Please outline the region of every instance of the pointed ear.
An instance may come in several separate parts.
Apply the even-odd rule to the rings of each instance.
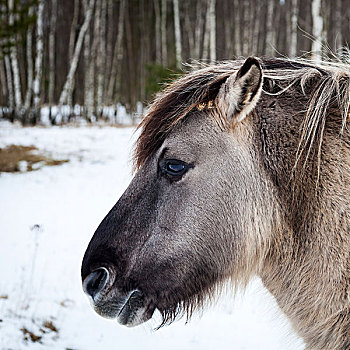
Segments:
[[[236,123],[242,121],[255,107],[259,99],[262,89],[263,74],[261,66],[257,58],[253,57],[249,57],[244,63],[238,72],[229,77],[221,87],[217,96],[217,105],[222,113],[225,115],[230,123]]]

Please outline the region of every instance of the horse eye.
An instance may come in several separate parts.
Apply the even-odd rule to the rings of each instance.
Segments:
[[[169,160],[165,160],[162,165],[161,163],[162,173],[164,174],[173,177],[179,177],[183,175],[189,168],[190,166],[186,163],[179,160],[171,159]]]
[[[179,164],[169,163],[168,165],[167,163],[167,168],[165,169],[169,172],[172,172],[178,174],[182,172],[185,169],[185,165],[183,164]]]

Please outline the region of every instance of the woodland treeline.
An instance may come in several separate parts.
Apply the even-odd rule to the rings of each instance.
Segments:
[[[80,113],[89,121],[105,118],[104,107],[113,106],[119,101],[130,111],[134,111],[137,101],[146,104],[163,83],[175,77],[187,68],[181,64],[193,60],[215,61],[250,55],[267,56],[309,57],[312,50],[312,59],[320,60],[328,47],[335,53],[347,46],[350,40],[350,0],[39,0],[0,0],[0,104],[3,117],[34,124],[40,119],[40,110],[43,105],[53,107],[59,111],[62,106],[70,106],[73,115],[73,105],[81,105]],[[50,112],[50,120],[54,125],[57,121],[57,115]]]

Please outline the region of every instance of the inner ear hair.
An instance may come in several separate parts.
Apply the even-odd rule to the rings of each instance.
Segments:
[[[234,123],[241,122],[255,107],[261,93],[263,77],[262,70],[259,60],[254,57],[249,57],[238,71],[238,72],[229,77],[220,90],[218,97],[218,105],[220,106],[221,112],[225,114],[230,123]]]

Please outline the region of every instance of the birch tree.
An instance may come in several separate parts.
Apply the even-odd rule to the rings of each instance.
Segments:
[[[1,92],[4,98],[5,97],[7,96],[6,80],[6,76],[4,67],[4,63],[2,59],[0,59],[0,84]]]
[[[215,4],[215,0],[210,0],[209,4],[209,8],[210,28],[210,60],[213,64],[216,60],[216,23]]]
[[[111,70],[113,55],[113,47],[114,31],[115,25],[113,15],[114,11],[114,2],[109,0],[107,0],[107,27],[106,32],[107,30],[106,37],[107,35],[106,42],[106,72],[110,72]],[[107,91],[108,88],[109,78],[107,75],[104,80],[104,91]]]
[[[66,80],[59,99],[59,105],[62,106],[67,100],[68,92],[70,88],[77,68],[79,56],[80,54],[84,38],[85,35],[90,23],[95,2],[95,0],[90,0],[90,1],[86,10],[85,17],[83,24],[79,32],[78,39],[77,39],[72,60],[70,64],[69,72],[68,72]]]
[[[84,39],[84,53],[83,51],[84,58],[84,70],[86,73],[84,76],[84,109],[85,117],[87,118],[88,111],[87,110],[88,103],[90,90],[90,86],[91,84],[89,80],[90,76],[89,77],[88,70],[90,65],[91,47],[91,41],[90,30],[87,30]],[[87,11],[88,5],[88,0],[85,0],[83,4],[84,4],[85,12]]]
[[[234,0],[234,17],[235,25],[234,29],[235,47],[235,54],[236,56],[240,56],[242,54],[241,39],[241,28],[240,13],[239,8],[240,10],[239,1],[240,0]]]
[[[256,54],[258,51],[258,42],[260,29],[261,21],[260,23],[261,18],[260,13],[261,9],[261,5],[259,1],[256,5],[252,5],[250,17],[251,29],[251,37],[250,42],[251,40],[250,54]]]
[[[54,102],[54,98],[55,76],[55,35],[56,31],[57,13],[57,0],[51,0],[51,17],[50,21],[49,40],[49,80],[48,97],[49,105],[52,106]]]
[[[109,81],[107,95],[107,102],[108,104],[112,103],[113,95],[116,84],[116,81],[120,80],[118,76],[118,68],[123,57],[123,52],[122,43],[124,35],[125,7],[125,0],[120,0],[119,12],[118,31],[113,53],[113,58],[112,62],[111,73],[109,77]]]
[[[4,65],[4,71],[6,79],[5,78],[4,84],[4,86],[6,81],[7,93],[7,105],[10,111],[11,117],[12,118],[13,118],[14,112],[14,96],[12,76],[11,63],[8,50],[7,47],[7,41],[8,41],[6,37],[4,38],[0,37],[0,45],[1,43],[2,52],[0,53],[3,57]],[[0,19],[1,23],[5,23],[6,11],[6,4],[7,3],[4,2],[0,3]]]
[[[106,0],[101,0],[100,24],[99,31],[99,44],[97,62],[98,77],[97,78],[97,111],[102,117],[102,106],[104,94],[104,82],[105,72],[106,58],[105,54],[106,50],[106,19],[107,7]]]
[[[265,51],[266,55],[273,56],[275,51],[276,45],[276,41],[274,27],[273,25],[274,21],[274,1],[272,0],[268,0],[267,4],[266,33],[266,42]]]
[[[27,86],[24,107],[26,113],[28,112],[31,104],[32,95],[33,91],[33,78],[34,74],[33,69],[33,58],[32,49],[33,41],[32,43],[33,35],[33,27],[31,24],[28,28],[26,38],[26,45],[27,67]],[[32,6],[29,10],[29,16],[32,16],[34,13],[34,6]]]
[[[182,56],[182,52],[181,31],[180,27],[179,6],[179,1],[177,0],[173,0],[174,14],[174,19],[175,37],[175,41],[176,61],[176,67],[181,70]]]
[[[322,39],[323,23],[323,19],[321,11],[321,0],[312,0],[312,17],[313,21],[312,32],[314,39],[312,42],[312,59],[317,63],[321,62],[322,58]]]
[[[5,55],[4,59],[5,65],[6,77],[7,81],[8,93],[8,106],[12,115],[14,114],[14,94],[12,78],[11,65],[10,59],[9,55]]]
[[[156,57],[156,61],[159,65],[161,62],[161,37],[160,39],[161,33],[161,16],[160,12],[159,1],[158,0],[154,0],[153,3],[154,3],[155,17],[155,47]]]
[[[226,45],[225,46],[225,58],[230,58],[232,54],[232,27],[232,18],[230,12],[230,4],[226,1],[224,4],[224,11],[225,15],[223,18],[224,23],[225,41]]]
[[[20,114],[22,106],[22,102],[21,85],[19,69],[17,55],[16,39],[13,35],[10,41],[10,54],[13,76],[14,91],[15,103],[15,114],[18,115]],[[12,26],[14,25],[14,0],[8,0],[9,20],[9,25]]]
[[[297,38],[298,18],[298,0],[291,0],[291,15],[290,36],[290,56],[293,58],[297,56]]]
[[[68,50],[69,63],[71,64],[73,58],[75,45],[76,37],[76,32],[78,23],[79,11],[79,0],[74,0],[74,4],[73,17],[70,29],[69,45]],[[75,81],[74,77],[73,77],[67,96],[67,103],[72,109],[73,103],[73,93],[75,86]]]
[[[191,3],[189,2],[184,2],[184,24],[185,32],[187,33],[188,43],[188,56],[191,58],[195,57],[194,56],[194,49],[195,43],[194,45],[195,40],[194,36],[194,32],[192,28],[191,19],[190,20]]]
[[[336,35],[335,40],[335,45],[336,49],[342,47],[343,42],[342,27],[342,17],[343,19],[342,10],[342,1],[340,0],[335,0],[335,31]]]
[[[205,26],[204,36],[203,40],[203,44],[202,59],[206,60],[209,58],[209,54],[210,36],[210,1],[212,0],[207,0]]]
[[[79,11],[79,0],[73,0],[74,2],[73,17],[70,29],[69,44],[68,53],[69,61],[70,63],[73,57],[75,45],[76,35],[76,31],[78,23]]]
[[[250,8],[249,7],[249,0],[244,0],[242,4],[243,6],[242,11],[243,9],[243,55],[245,56],[249,55],[249,49],[250,37],[249,33],[251,29],[252,24],[249,23],[250,18],[249,13]],[[272,2],[272,0],[269,1]]]
[[[43,50],[43,20],[44,4],[44,0],[39,0],[38,10],[37,15],[36,38],[36,48],[35,71],[35,76],[33,84],[33,119],[32,121],[35,125],[40,118],[40,92],[42,72]]]
[[[96,3],[94,15],[94,20],[93,37],[91,49],[90,59],[87,71],[86,73],[87,77],[88,90],[87,94],[86,109],[87,113],[86,114],[88,121],[93,121],[94,110],[96,106],[95,95],[95,73],[97,66],[97,62],[99,42],[100,16],[101,8],[101,1],[97,1]],[[99,111],[95,110],[95,115],[97,119],[98,116],[98,112]]]
[[[163,66],[167,66],[167,32],[166,28],[167,18],[167,0],[161,0],[162,7],[161,10],[161,35],[162,55],[162,62]]]
[[[196,13],[197,15],[195,29],[195,41],[194,46],[195,44],[194,50],[195,58],[198,59],[200,58],[201,41],[202,37],[203,25],[203,5],[202,7],[203,0],[198,0],[197,2]]]

